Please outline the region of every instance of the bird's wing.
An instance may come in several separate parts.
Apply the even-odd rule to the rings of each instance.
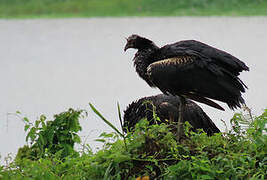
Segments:
[[[176,65],[180,67],[184,67],[185,65],[192,64],[201,68],[204,68],[216,75],[223,75],[224,72],[227,72],[227,69],[224,68],[217,64],[213,59],[206,55],[194,50],[184,47],[171,46],[169,45],[170,46],[165,46],[161,48],[156,58],[158,60],[154,63],[159,63],[159,64],[163,62],[169,64]],[[228,73],[231,74],[231,72]]]
[[[219,109],[224,109],[214,102],[208,99],[220,100],[227,103],[231,107],[243,102],[236,102],[236,99],[233,98],[241,95],[240,91],[240,87],[244,88],[237,79],[225,70],[215,64],[207,57],[203,56],[196,52],[191,50],[189,51],[181,51],[181,53],[176,53],[176,55],[170,58],[162,59],[153,63],[149,65],[147,69],[147,73],[151,80],[161,91],[165,93],[169,93],[175,95],[183,95],[195,100],[206,104]],[[241,101],[243,99],[237,99]]]
[[[216,64],[227,69],[233,74],[237,76],[242,71],[248,71],[249,69],[244,62],[243,62],[237,58],[230,54],[226,52],[213,47],[201,42],[194,40],[186,40],[184,41],[180,41],[176,43],[168,45],[165,46],[161,48],[161,51],[165,53],[164,51],[173,52],[177,51],[177,49],[182,48],[186,50],[192,50],[210,58]],[[171,49],[171,51],[168,50]]]

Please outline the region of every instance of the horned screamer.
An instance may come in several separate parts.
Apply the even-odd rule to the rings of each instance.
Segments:
[[[245,102],[241,95],[245,92],[246,86],[239,77],[240,72],[249,70],[245,63],[228,53],[210,46],[201,42],[193,40],[189,40],[181,41],[161,47],[156,46],[155,43],[148,39],[137,35],[132,35],[127,38],[127,42],[124,49],[125,51],[130,48],[134,48],[138,50],[133,59],[136,70],[139,76],[147,82],[150,87],[157,87],[165,94],[177,95],[181,97],[180,113],[184,111],[185,97],[208,105],[221,110],[225,110],[223,108],[212,100],[217,100],[225,103],[232,109],[240,107]],[[178,117],[182,118],[182,115]]]

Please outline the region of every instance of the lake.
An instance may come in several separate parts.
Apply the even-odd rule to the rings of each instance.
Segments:
[[[1,85],[0,94],[0,153],[3,159],[9,152],[16,153],[17,149],[25,144],[24,124],[20,118],[13,114],[18,110],[22,113],[21,117],[25,116],[33,121],[37,119],[40,114],[44,114],[51,118],[55,114],[65,111],[70,107],[77,109],[85,109],[89,111],[88,118],[80,120],[83,128],[81,134],[83,140],[92,145],[93,149],[101,145],[93,140],[103,131],[112,131],[90,109],[88,102],[94,104],[99,111],[116,126],[120,128],[116,105],[119,101],[122,111],[131,102],[144,96],[154,95],[161,92],[157,89],[152,89],[142,80],[138,77],[133,67],[132,59],[135,51],[130,49],[125,53],[123,49],[126,42],[125,38],[132,34],[138,34],[153,40],[157,45],[161,46],[181,40],[190,39],[198,40],[228,52],[245,62],[250,68],[250,72],[243,72],[240,77],[249,87],[248,91],[243,95],[248,107],[252,108],[252,114],[259,115],[267,105],[267,86],[266,82],[267,68],[267,17],[169,17],[167,18],[93,18],[13,20],[0,20],[0,81]],[[222,131],[226,130],[221,119],[226,121],[229,127],[229,121],[234,113],[225,104],[220,103],[227,111],[222,112],[202,104],[200,105]]]

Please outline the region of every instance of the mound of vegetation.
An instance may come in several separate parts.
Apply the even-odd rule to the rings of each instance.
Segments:
[[[102,149],[96,152],[92,152],[89,145],[85,145],[82,152],[77,152],[74,148],[74,143],[80,143],[80,138],[76,133],[82,129],[79,123],[79,118],[86,116],[86,112],[82,110],[75,110],[71,109],[55,116],[53,120],[48,120],[43,115],[32,125],[27,118],[24,118],[25,124],[25,129],[28,133],[26,139],[30,144],[19,149],[15,160],[4,166],[0,166],[0,179],[90,179],[94,180],[111,179],[134,179],[144,176],[148,179],[267,179],[267,109],[259,116],[249,120],[243,114],[235,114],[231,120],[232,130],[226,133],[219,133],[212,136],[208,136],[201,129],[197,133],[190,131],[190,124],[185,123],[185,137],[179,143],[167,124],[153,125],[149,127],[147,119],[141,120],[136,126],[134,132],[123,134],[111,124],[91,105],[94,111],[107,123],[116,131],[108,134],[103,132],[97,140],[104,143]],[[155,113],[155,120],[158,118]]]

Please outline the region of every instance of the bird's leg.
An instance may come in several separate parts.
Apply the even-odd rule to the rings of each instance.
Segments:
[[[246,104],[243,104],[242,106],[243,110],[248,112],[251,120],[253,123],[253,118],[251,110]]]
[[[177,128],[177,139],[179,142],[179,140],[183,134],[183,118],[185,107],[185,105],[186,101],[184,97],[180,96],[180,100],[181,102],[179,106],[179,114]]]

